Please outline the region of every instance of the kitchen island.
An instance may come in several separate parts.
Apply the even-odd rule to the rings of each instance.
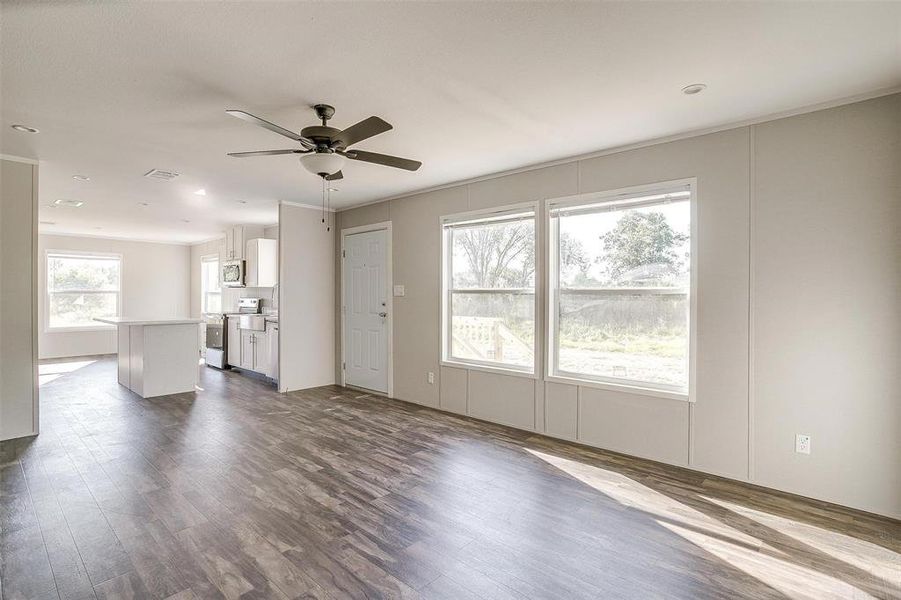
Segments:
[[[95,319],[96,321],[117,326],[118,350],[118,382],[143,398],[194,391],[198,376],[199,362],[199,319],[136,319],[117,317]]]

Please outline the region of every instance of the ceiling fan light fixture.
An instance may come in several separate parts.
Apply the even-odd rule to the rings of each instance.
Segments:
[[[317,175],[331,175],[341,170],[345,162],[345,157],[339,154],[330,152],[319,152],[302,155],[300,161],[303,167],[310,172]]]

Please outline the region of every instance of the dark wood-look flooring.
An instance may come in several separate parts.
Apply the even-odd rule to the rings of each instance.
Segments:
[[[263,381],[203,368],[200,393],[143,400],[116,384],[115,360],[103,358],[43,365],[41,436],[0,444],[0,524],[3,600],[26,598],[429,598],[433,599],[768,598],[901,598],[901,524],[890,520],[565,443],[337,387],[280,395]]]

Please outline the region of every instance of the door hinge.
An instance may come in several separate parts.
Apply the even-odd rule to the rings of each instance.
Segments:
[[[346,258],[346,250],[342,250],[342,258]]]
[[[342,362],[342,370],[346,370],[346,362]]]

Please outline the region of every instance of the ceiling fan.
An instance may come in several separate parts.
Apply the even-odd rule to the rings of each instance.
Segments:
[[[328,126],[328,121],[335,113],[334,107],[322,103],[312,106],[322,124],[302,128],[300,135],[242,110],[226,110],[228,114],[257,125],[284,136],[300,144],[303,148],[297,149],[271,150],[231,153],[228,156],[242,158],[246,157],[291,154],[299,154],[301,163],[307,170],[327,180],[331,181],[344,178],[341,169],[346,159],[355,160],[415,171],[421,166],[422,162],[378,153],[349,149],[352,145],[392,129],[392,125],[378,117],[372,116],[343,130]]]

